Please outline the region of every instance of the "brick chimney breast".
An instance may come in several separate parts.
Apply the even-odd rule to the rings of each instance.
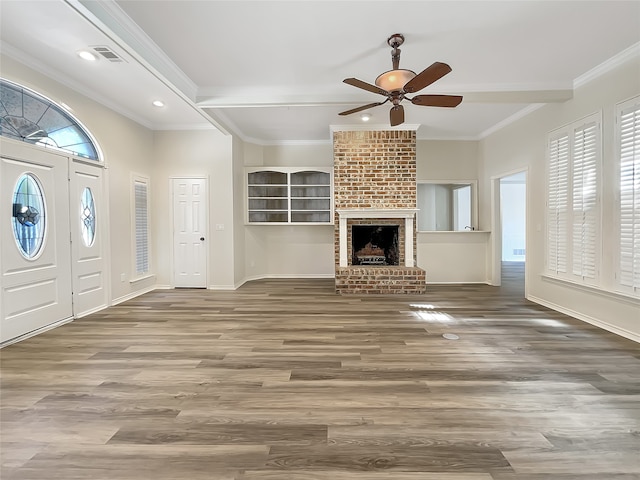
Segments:
[[[424,270],[415,267],[416,248],[410,248],[413,259],[408,262],[403,258],[407,229],[412,237],[409,246],[416,246],[415,214],[411,220],[414,228],[407,228],[406,220],[392,215],[385,218],[385,211],[399,210],[408,211],[417,209],[416,160],[416,130],[391,130],[387,131],[333,131],[334,153],[335,239],[336,289],[337,293],[421,293],[425,291],[426,277]],[[371,219],[369,214],[357,219],[352,213],[346,221],[346,233],[343,220],[343,231],[348,237],[342,244],[351,248],[351,227],[355,224],[382,225],[399,225],[400,262],[399,266],[340,266],[340,213],[351,210],[358,211],[374,210],[379,212],[379,217]],[[345,256],[350,259],[353,252],[344,252]]]

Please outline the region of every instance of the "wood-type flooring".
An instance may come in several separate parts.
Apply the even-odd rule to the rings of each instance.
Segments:
[[[332,280],[264,280],[247,283],[236,291],[157,290],[1,350],[1,480],[174,480],[640,480],[640,345],[523,299],[520,267],[506,269],[503,288],[480,285],[429,285],[426,294],[417,296],[336,296]],[[445,339],[442,334],[455,334],[459,339]]]

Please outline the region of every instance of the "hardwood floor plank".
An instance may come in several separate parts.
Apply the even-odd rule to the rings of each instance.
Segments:
[[[266,465],[269,468],[281,470],[293,469],[312,470],[321,470],[338,467],[342,470],[351,471],[448,472],[475,472],[479,473],[498,470],[513,471],[509,463],[498,449],[490,447],[482,447],[461,443],[444,447],[438,446],[415,446],[407,449],[400,445],[394,447],[341,445],[337,446],[286,447],[275,446],[271,448]]]
[[[363,472],[355,471],[345,472],[341,470],[327,470],[310,472],[303,470],[295,470],[272,472],[274,471],[261,471],[251,470],[237,476],[237,480],[494,480],[490,474],[478,473],[445,473],[441,472],[435,473],[419,472],[421,473],[411,472]]]

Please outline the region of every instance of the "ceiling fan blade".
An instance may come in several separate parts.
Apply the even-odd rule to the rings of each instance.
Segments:
[[[349,110],[342,112],[338,114],[343,116],[348,115],[364,110],[381,105],[387,101],[386,99],[385,101],[381,102],[373,103],[362,106]]]
[[[343,82],[356,87],[375,93],[385,96],[389,96],[387,91],[376,86],[355,78],[348,78],[343,80]]]
[[[395,105],[391,108],[390,115],[390,122],[391,126],[396,126],[402,124],[404,121],[404,109],[402,105]]]
[[[439,62],[435,62],[420,73],[407,83],[403,88],[406,93],[413,93],[418,91],[433,83],[447,74],[452,71],[451,67],[447,64]]]
[[[439,95],[427,94],[425,95],[419,95],[411,99],[411,102],[416,105],[426,106],[441,107],[455,107],[459,105],[462,101],[463,97],[455,95]]]

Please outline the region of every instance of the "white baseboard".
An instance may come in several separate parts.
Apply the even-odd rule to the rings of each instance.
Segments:
[[[585,322],[603,329],[633,341],[640,343],[640,335],[634,332],[621,328],[585,314],[561,306],[534,296],[528,296],[527,299],[533,302]]]
[[[148,287],[128,294],[117,298],[112,300],[111,305],[112,306],[119,304],[155,290],[158,287],[154,286]]]
[[[10,345],[27,339],[43,333],[68,323],[72,322],[74,320],[73,316],[65,319],[58,321],[22,335],[6,341],[0,344],[0,349]]]
[[[235,285],[236,289],[248,282],[257,280],[270,279],[335,279],[335,273],[329,274],[270,274],[247,277],[240,282]]]
[[[210,285],[206,288],[209,290],[222,291],[231,291],[236,289],[238,288],[234,285]]]

